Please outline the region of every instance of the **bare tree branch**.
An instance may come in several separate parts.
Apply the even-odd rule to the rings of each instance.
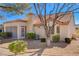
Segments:
[[[7,6],[0,6],[0,8],[6,9],[7,8],[12,8],[13,10],[13,7]]]
[[[42,21],[37,8],[35,3],[33,4],[37,15],[39,16],[37,17],[41,20],[39,21]]]
[[[58,9],[60,4],[59,3],[57,5],[56,12],[57,14]]]
[[[69,11],[74,11],[79,10],[79,6],[78,8],[76,8],[72,10]]]
[[[53,11],[54,13],[55,7],[55,3],[53,6],[54,6],[52,9],[52,11],[51,9],[49,13],[50,15]]]
[[[72,5],[67,8],[67,9],[63,14],[59,15],[57,19],[59,20],[64,17],[67,13],[68,11],[69,13],[69,11],[74,5],[73,3]]]
[[[65,6],[67,4],[65,3],[60,7],[59,12],[60,13]]]

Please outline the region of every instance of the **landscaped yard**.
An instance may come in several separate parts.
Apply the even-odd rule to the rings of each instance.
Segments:
[[[65,55],[69,56],[72,55],[70,56],[75,55],[77,56],[78,55],[79,57],[79,41],[77,40],[72,40],[71,44],[67,44],[63,42],[56,43],[52,43],[50,47],[46,47],[45,44],[40,44],[42,43],[38,40],[33,40],[31,41],[27,41],[28,45],[28,49],[26,49],[25,53],[20,54],[18,55],[27,56],[36,56],[34,55],[38,56],[42,55],[47,56],[59,56],[57,55],[61,56],[65,56]],[[0,44],[0,56],[3,56],[1,55],[6,56],[13,56],[14,54],[10,52],[9,51],[8,47],[9,43],[3,43],[5,44]]]

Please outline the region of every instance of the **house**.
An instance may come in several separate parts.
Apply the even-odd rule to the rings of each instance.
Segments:
[[[12,36],[13,38],[17,38],[20,39],[25,38],[25,33],[30,32],[34,32],[40,36],[40,37],[44,37],[45,38],[46,37],[44,28],[41,23],[39,18],[36,16],[33,15],[29,16],[29,17],[22,20],[21,19],[10,21],[4,23],[4,32],[12,32]],[[75,22],[73,16],[74,15],[70,12],[69,12],[61,19],[60,20],[60,21],[55,22],[58,24],[56,24],[54,29],[55,29],[54,33],[59,33],[60,35],[61,40],[62,40],[66,37],[67,37],[71,38],[74,33],[75,29]],[[50,16],[54,18],[56,16],[53,14],[54,15]],[[49,25],[50,23],[51,25],[51,21],[50,18],[48,21],[50,21]],[[60,12],[59,16],[61,14]],[[48,17],[48,16],[47,15],[47,17]]]

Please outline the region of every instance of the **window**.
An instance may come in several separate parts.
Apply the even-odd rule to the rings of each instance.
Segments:
[[[57,33],[60,33],[60,29],[58,25],[56,29]]]
[[[11,32],[12,33],[12,37],[15,38],[17,37],[17,27],[15,26],[11,26],[13,27],[6,27],[6,32]]]

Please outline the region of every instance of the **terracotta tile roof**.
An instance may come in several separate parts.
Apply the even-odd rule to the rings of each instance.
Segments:
[[[58,21],[55,23],[62,25],[68,25],[70,21],[69,19],[65,20],[65,19]],[[41,25],[42,24],[39,18],[37,17],[35,17],[34,21],[33,19],[33,24],[36,25]],[[70,17],[72,13],[70,12],[69,12],[65,15],[68,15]],[[49,15],[46,16],[48,17],[46,17],[48,21],[51,21],[51,19],[48,19]],[[51,17],[54,18],[55,18],[55,14],[52,14]],[[62,14],[64,13],[61,13],[58,15]]]
[[[36,15],[33,19],[33,24],[36,25],[42,25],[41,21],[40,20]],[[55,23],[62,25],[68,25],[70,21],[69,19],[65,21],[65,19],[63,20],[58,21]],[[28,20],[30,19],[25,20],[17,19],[19,20],[14,20],[6,22],[4,23],[8,23],[19,22],[30,22]],[[48,19],[49,15],[47,15],[46,19],[49,21],[51,21],[51,19]],[[67,14],[68,16],[71,15],[71,12],[68,12]],[[51,17],[54,18],[55,16],[55,14],[52,14]],[[61,12],[59,15],[62,14]],[[33,14],[31,13],[30,13],[31,15]]]
[[[70,21],[64,21],[66,22],[60,21],[55,22],[60,25],[68,25]]]
[[[35,15],[32,13],[27,14],[30,16],[31,15]]]
[[[7,23],[19,22],[27,22],[27,21],[19,19],[18,20],[14,20],[5,22],[4,24]]]
[[[33,23],[36,27],[36,25],[41,25],[42,24],[40,20],[41,19],[35,19],[34,21],[33,19]]]

